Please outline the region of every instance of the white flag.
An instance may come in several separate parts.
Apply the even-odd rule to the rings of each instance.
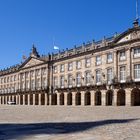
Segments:
[[[55,51],[56,50],[59,50],[59,47],[58,46],[54,46]]]

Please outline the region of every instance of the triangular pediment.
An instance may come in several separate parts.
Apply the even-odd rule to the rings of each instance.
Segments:
[[[45,63],[43,62],[45,61],[35,58],[31,57],[29,58],[22,64],[20,68],[24,68],[31,67],[41,64]]]

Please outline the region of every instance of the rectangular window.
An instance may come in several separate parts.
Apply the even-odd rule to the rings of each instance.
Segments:
[[[90,67],[91,65],[91,59],[90,58],[86,58],[85,61],[85,67]]]
[[[76,69],[81,69],[81,61],[76,61]]]
[[[40,76],[40,69],[37,69],[36,72],[36,76]]]
[[[63,88],[64,88],[64,84],[65,86],[64,82],[65,82],[64,76],[61,76],[60,79],[60,87]]]
[[[34,71],[31,71],[31,77],[32,79],[35,75]]]
[[[31,89],[34,90],[35,88],[35,80],[31,80]]]
[[[62,64],[60,66],[60,72],[64,72],[64,66],[66,65]]]
[[[76,85],[79,86],[81,85],[81,74],[79,73],[77,73],[76,78]]]
[[[125,66],[121,66],[123,67],[120,67],[120,82],[125,82],[126,80],[126,70]]]
[[[134,75],[135,81],[140,81],[140,64],[136,64],[135,66],[134,64]]]
[[[26,81],[26,89],[29,89],[30,87],[29,81]]]
[[[54,73],[57,73],[57,66],[54,66],[53,69]]]
[[[134,51],[134,58],[139,57],[140,57],[140,48],[135,48]]]
[[[126,56],[125,51],[121,51],[120,54],[120,59],[121,61],[126,59]]]
[[[113,62],[113,57],[112,53],[108,53],[107,56],[107,63],[109,63]]]
[[[73,79],[72,75],[68,75],[68,87],[72,87],[73,83]]]
[[[39,77],[36,81],[36,88],[39,89],[40,87],[40,81]]]
[[[54,88],[57,88],[58,86],[58,78],[56,77],[54,77]]]
[[[91,83],[91,72],[86,72],[85,75],[85,81],[86,85],[90,85]]]
[[[101,56],[96,56],[96,65],[101,65]]]
[[[97,84],[101,84],[101,70],[97,70],[96,73],[96,82]]]
[[[46,71],[47,69],[46,68],[42,68],[42,75],[46,75],[47,72]]]
[[[29,79],[29,72],[27,72],[25,74],[27,79],[28,77]]]
[[[46,78],[44,76],[42,79],[42,86],[44,89],[47,85],[46,82]]]
[[[68,64],[68,71],[72,71],[73,69],[73,63],[71,62],[69,63]]]
[[[108,69],[107,70],[107,80],[108,84],[111,84],[112,82],[113,77],[113,73],[112,68]]]

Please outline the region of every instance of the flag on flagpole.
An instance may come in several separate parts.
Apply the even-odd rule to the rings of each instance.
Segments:
[[[54,49],[57,50],[59,50],[59,47],[54,45]]]

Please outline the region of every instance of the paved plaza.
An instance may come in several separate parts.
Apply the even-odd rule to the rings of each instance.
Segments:
[[[92,106],[78,106],[74,107],[56,106],[18,106],[12,105],[14,106],[0,106],[0,140],[67,140],[124,140],[140,140],[140,107],[114,107],[110,106],[104,107]]]

